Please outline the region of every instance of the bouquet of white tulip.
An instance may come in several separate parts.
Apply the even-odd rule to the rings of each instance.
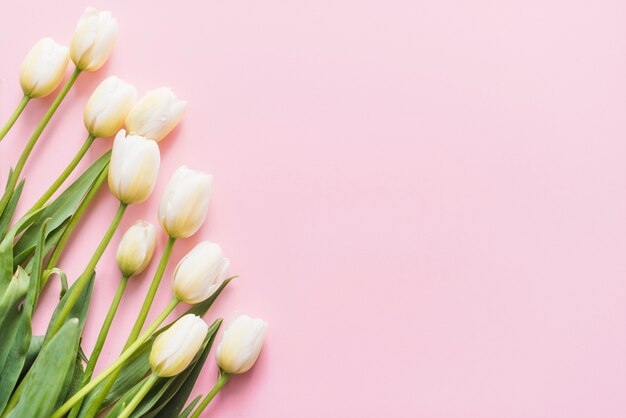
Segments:
[[[88,100],[84,113],[87,138],[72,160],[24,215],[14,221],[15,211],[24,186],[21,171],[50,120],[82,72],[99,70],[110,56],[117,38],[118,23],[111,13],[89,8],[80,20],[68,49],[49,38],[40,39],[26,56],[20,71],[20,82],[24,96],[0,132],[0,140],[4,139],[31,99],[49,96],[59,85],[70,59],[76,67],[26,144],[17,162],[8,174],[6,187],[0,199],[0,418],[91,418],[108,410],[106,417],[198,417],[231,376],[250,370],[259,355],[266,331],[266,322],[245,316],[238,317],[226,331],[216,351],[219,374],[215,385],[204,398],[200,396],[186,406],[189,395],[206,360],[222,322],[218,317],[210,326],[201,319],[234,276],[229,278],[230,264],[219,245],[206,241],[200,243],[181,259],[173,275],[171,301],[142,333],[176,241],[194,235],[205,221],[211,193],[212,176],[182,166],[175,171],[162,197],[157,216],[162,228],[169,238],[131,332],[119,357],[94,377],[94,370],[130,278],[144,272],[155,252],[157,229],[146,221],[137,221],[123,236],[117,248],[116,258],[120,272],[119,286],[103,321],[88,317],[97,264],[119,225],[128,206],[146,201],[153,192],[158,175],[161,156],[158,143],[174,129],[184,114],[187,103],[178,99],[169,88],[160,88],[149,92],[135,104],[137,89],[114,75],[102,81]],[[79,221],[107,178],[110,191],[119,201],[119,207],[101,241],[78,278],[68,287],[66,274],[56,265]],[[63,291],[44,336],[32,335],[31,321],[43,287],[54,276],[60,279]],[[96,139],[116,135],[111,150],[103,155],[53,199]],[[92,321],[100,330],[93,352],[85,357],[80,346],[82,330]],[[192,305],[183,316],[165,326],[166,319],[181,302]]]

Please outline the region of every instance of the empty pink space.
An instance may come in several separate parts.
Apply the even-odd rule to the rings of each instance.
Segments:
[[[156,223],[159,198],[172,172],[182,164],[214,174],[214,190],[208,221],[198,235],[177,244],[150,318],[169,302],[174,264],[203,238],[220,243],[239,278],[229,286],[206,320],[246,313],[269,321],[266,345],[253,371],[232,379],[204,416],[238,418],[398,417],[447,418],[621,418],[626,417],[626,4],[622,1],[373,1],[363,0],[275,1],[13,1],[4,2],[0,16],[0,121],[6,120],[20,99],[18,67],[32,43],[46,35],[66,45],[85,6],[111,10],[120,23],[120,36],[111,61],[98,72],[82,75],[45,132],[25,170],[27,181],[20,212],[27,209],[71,159],[87,134],[82,123],[82,109],[96,84],[114,74],[143,91],[169,85],[190,106],[182,123],[161,145],[162,163],[157,190],[148,202],[131,208],[97,269],[97,281],[83,345],[90,352],[119,280],[113,253],[123,230],[139,218]],[[84,267],[116,210],[117,201],[104,189],[80,226],[61,264],[73,281]],[[156,263],[130,283],[98,369],[117,356],[133,323],[155,267]],[[1,182],[52,99],[34,100],[0,147]],[[60,287],[52,283],[37,318],[36,332],[43,333]],[[216,380],[216,367],[211,357],[193,394],[206,393]],[[81,168],[111,147],[112,139],[99,139]],[[158,253],[165,244],[165,234],[159,231]]]

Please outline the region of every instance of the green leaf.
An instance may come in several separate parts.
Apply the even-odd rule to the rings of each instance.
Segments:
[[[163,327],[150,337],[132,357],[123,366],[120,374],[100,407],[100,411],[108,407],[117,401],[132,388],[143,379],[150,369],[148,359],[150,349],[155,337],[172,325],[170,324]],[[191,307],[183,314],[179,318],[190,313],[200,316],[204,315],[219,296],[224,289],[236,276],[225,280],[215,293],[207,300]],[[105,381],[93,389],[85,399],[78,418],[84,418],[86,412],[95,400],[99,398],[99,394],[102,390],[104,385],[107,381]]]
[[[146,376],[125,393],[113,407],[105,417],[106,418],[113,418],[118,416],[128,404],[141,388],[148,378],[147,376]]]
[[[58,268],[53,268],[53,269],[45,271],[43,280],[46,281],[52,276],[58,276],[61,288],[60,291],[59,299],[62,299],[65,294],[67,293],[68,289],[68,284],[67,277],[64,271]]]
[[[37,211],[19,220],[5,235],[0,243],[0,296],[4,293],[13,274],[14,269],[13,260],[13,248],[15,236],[29,226],[38,219],[41,212]]]
[[[26,372],[28,356],[32,341],[31,314],[24,314],[19,319],[19,328],[8,359],[0,376],[1,383],[0,386],[0,410],[4,409],[11,395]]]
[[[148,360],[150,349],[150,345],[142,345],[138,351],[132,355],[128,362],[123,368],[118,378],[100,407],[101,410],[106,408],[125,395],[146,375],[150,368]],[[85,397],[78,418],[84,417],[88,409],[99,396],[103,389],[104,385],[100,384]]]
[[[87,285],[82,291],[80,296],[70,312],[68,318],[77,318],[79,321],[79,325],[81,332],[85,322],[89,307],[95,279],[95,271],[91,276]],[[66,303],[70,295],[75,289],[75,282],[61,299],[54,311],[48,327],[48,331],[46,335],[47,340],[49,337],[49,332],[54,322],[58,320],[58,316]]]
[[[124,365],[121,373],[106,397],[101,408],[104,408],[110,405],[125,394],[134,386],[143,379],[150,370],[149,359],[151,344],[143,344],[138,351],[134,354],[126,365]],[[97,392],[100,387],[99,385],[93,392]]]
[[[159,399],[144,417],[149,418],[155,417],[162,418],[174,418],[178,417],[194,387],[198,377],[203,367],[210,352],[216,336],[223,319],[216,319],[209,329],[203,348],[200,350],[196,360],[182,373],[174,377],[175,383],[172,384],[166,393],[159,398]]]
[[[32,284],[29,290],[29,299],[27,302],[33,311],[39,297],[41,279],[43,271],[43,260],[45,247],[44,244],[49,219],[47,219],[41,224],[37,244],[34,256],[31,263],[30,275]]]
[[[36,358],[39,354],[42,348],[44,340],[44,335],[40,336],[32,336],[25,358],[21,373],[18,382],[23,379],[23,378],[29,370]]]
[[[141,417],[148,413],[155,404],[168,392],[170,392],[170,390],[176,381],[175,378],[166,378],[164,379],[159,379],[155,385],[148,393],[137,407],[130,417],[134,418]]]
[[[61,194],[51,203],[43,208],[41,211],[40,221],[35,222],[31,227],[27,229],[17,242],[15,246],[15,254],[19,255],[16,261],[21,264],[32,252],[36,246],[37,238],[37,232],[43,219],[50,218],[49,227],[50,231],[54,231],[73,215],[82,200],[92,186],[98,176],[107,165],[110,159],[110,150],[97,160],[76,180]]]
[[[14,213],[21,195],[24,185],[24,179],[18,185],[15,190],[10,199],[8,204],[2,216],[0,216],[0,237],[4,237],[8,229],[9,225]],[[12,175],[12,171],[10,175]]]
[[[4,228],[0,235],[0,239],[2,239],[8,228],[9,223],[10,224],[12,215],[18,200],[19,200],[19,195],[15,198],[15,193],[17,190],[17,188],[13,190],[9,190],[9,186],[11,185],[14,175],[14,171],[12,167],[11,167],[8,174],[4,192],[0,200],[4,201],[5,199],[9,199],[8,203],[3,212],[9,214],[8,216],[2,216],[2,213],[0,213],[0,223]],[[12,204],[15,205],[12,209],[9,208]],[[21,181],[22,187],[24,181]]]
[[[19,327],[19,318],[22,313],[19,308],[20,305],[26,295],[29,286],[29,278],[25,271],[20,268],[15,274],[0,301],[0,329],[2,332],[2,337],[0,340],[0,370],[3,368],[13,346],[13,343]],[[0,385],[4,386],[4,378],[0,375]]]
[[[211,348],[216,333],[222,321],[218,318],[209,329],[203,344],[187,369],[175,376],[167,378],[161,378],[157,382],[140,403],[132,414],[131,418],[163,416],[159,412],[177,393],[188,377],[194,371],[198,361],[202,359],[202,365]],[[107,416],[111,418],[116,417],[120,414],[125,405],[129,403],[133,397],[132,393],[136,393],[148,377],[145,377],[143,380],[136,384],[134,388],[123,396],[116,404]],[[195,383],[196,375],[191,386]],[[178,413],[173,416],[177,417]]]
[[[127,391],[113,407],[105,417],[108,418],[117,417],[123,410],[126,406],[139,391],[145,382],[149,377],[145,377],[134,385],[134,386]]]
[[[47,418],[54,412],[54,408],[63,384],[68,372],[73,368],[80,334],[80,328],[78,319],[73,319],[66,322],[57,334],[44,346],[32,367],[24,379],[21,394],[14,407],[5,418]]]
[[[202,395],[199,395],[192,401],[178,417],[179,418],[188,418],[189,416],[193,411],[195,407],[200,401],[202,399]]]
[[[64,387],[61,392],[55,406],[55,409],[59,408],[62,404],[80,389],[83,380],[84,374],[84,369],[83,364],[80,357],[78,355],[75,360],[74,368],[68,374],[69,380],[66,376],[66,380],[64,383]]]
[[[43,252],[44,256],[50,252],[56,245],[60,238],[69,222],[69,218],[59,227],[52,231],[47,232],[43,248]],[[14,253],[13,260],[13,264],[15,268],[19,265],[24,265],[24,262],[32,255],[32,251],[28,250],[18,254]],[[32,271],[33,260],[32,257],[28,262],[24,268],[28,272]]]
[[[39,278],[41,274],[43,251],[43,242],[46,232],[47,222],[43,222],[40,228],[38,243],[38,247],[33,258],[33,274],[30,278],[25,302],[19,316],[14,323],[17,329],[14,335],[10,340],[11,348],[7,361],[0,366],[2,371],[0,379],[0,410],[4,409],[14,389],[19,382],[21,377],[25,373],[24,369],[31,344],[32,336],[32,315],[39,296]],[[22,272],[21,267],[18,267],[18,272]]]
[[[13,265],[13,240],[15,236],[15,233],[10,231],[0,243],[0,295],[4,294],[8,287],[14,272]]]

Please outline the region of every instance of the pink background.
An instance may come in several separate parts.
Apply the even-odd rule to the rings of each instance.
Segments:
[[[158,298],[159,310],[170,297],[170,272],[179,258],[202,238],[219,242],[241,278],[230,286],[206,319],[243,313],[264,317],[270,325],[266,346],[254,370],[229,384],[205,415],[242,418],[393,417],[457,418],[626,417],[626,3],[619,1],[336,1],[213,1],[175,2],[68,0],[4,3],[0,19],[0,120],[4,122],[22,95],[16,79],[21,60],[34,41],[47,34],[66,44],[85,5],[111,9],[120,22],[120,38],[112,59],[102,70],[81,77],[47,130],[25,170],[28,177],[22,209],[34,200],[67,163],[86,135],[82,122],[82,108],[97,83],[112,73],[136,85],[141,92],[166,84],[191,104],[183,123],[162,145],[162,167],[158,188],[151,201],[128,210],[124,228],[140,217],[155,222],[159,195],[175,167],[184,164],[213,173],[215,186],[208,222],[198,235],[179,243]],[[61,265],[74,278],[82,270],[113,214],[117,201],[105,190],[82,225]],[[119,279],[113,256],[119,232],[97,269],[98,279],[84,344],[89,352]],[[156,263],[130,285],[102,359],[108,362],[117,354],[134,319]],[[1,175],[5,176],[51,99],[34,101],[0,147]],[[42,332],[59,286],[53,284],[38,318],[37,330]],[[197,390],[205,394],[216,378],[212,359]],[[111,140],[101,140],[88,155],[90,161],[110,147]]]

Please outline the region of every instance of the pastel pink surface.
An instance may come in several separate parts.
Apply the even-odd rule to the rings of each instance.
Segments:
[[[157,189],[149,202],[130,209],[100,264],[84,345],[89,353],[119,280],[113,252],[122,231],[140,217],[155,223],[159,196],[174,169],[182,164],[214,174],[214,193],[208,221],[199,234],[178,244],[151,317],[169,301],[171,272],[178,259],[202,238],[220,243],[240,278],[229,287],[206,319],[246,312],[270,322],[266,345],[253,371],[232,380],[204,415],[236,417],[404,417],[457,418],[624,417],[626,410],[626,129],[626,6],[623,2],[541,1],[315,1],[165,2],[117,0],[90,4],[112,10],[121,25],[119,42],[109,63],[99,72],[82,75],[48,128],[27,166],[22,212],[64,167],[83,140],[82,108],[97,83],[112,73],[136,85],[141,92],[167,84],[190,105],[182,125],[161,144],[162,168]],[[62,0],[54,2],[11,2],[3,7],[0,30],[0,121],[4,122],[19,100],[18,67],[28,48],[43,35],[67,43],[86,2]],[[60,264],[73,279],[80,273],[113,215],[117,201],[103,191]],[[111,361],[123,345],[155,268],[131,282],[98,368]],[[34,101],[0,147],[1,172],[4,177],[52,98]],[[59,285],[52,284],[37,318],[36,332],[43,332]],[[195,393],[206,393],[215,381],[216,368],[211,358]],[[112,145],[105,138],[88,153],[90,162]],[[161,233],[158,252],[166,239]]]

